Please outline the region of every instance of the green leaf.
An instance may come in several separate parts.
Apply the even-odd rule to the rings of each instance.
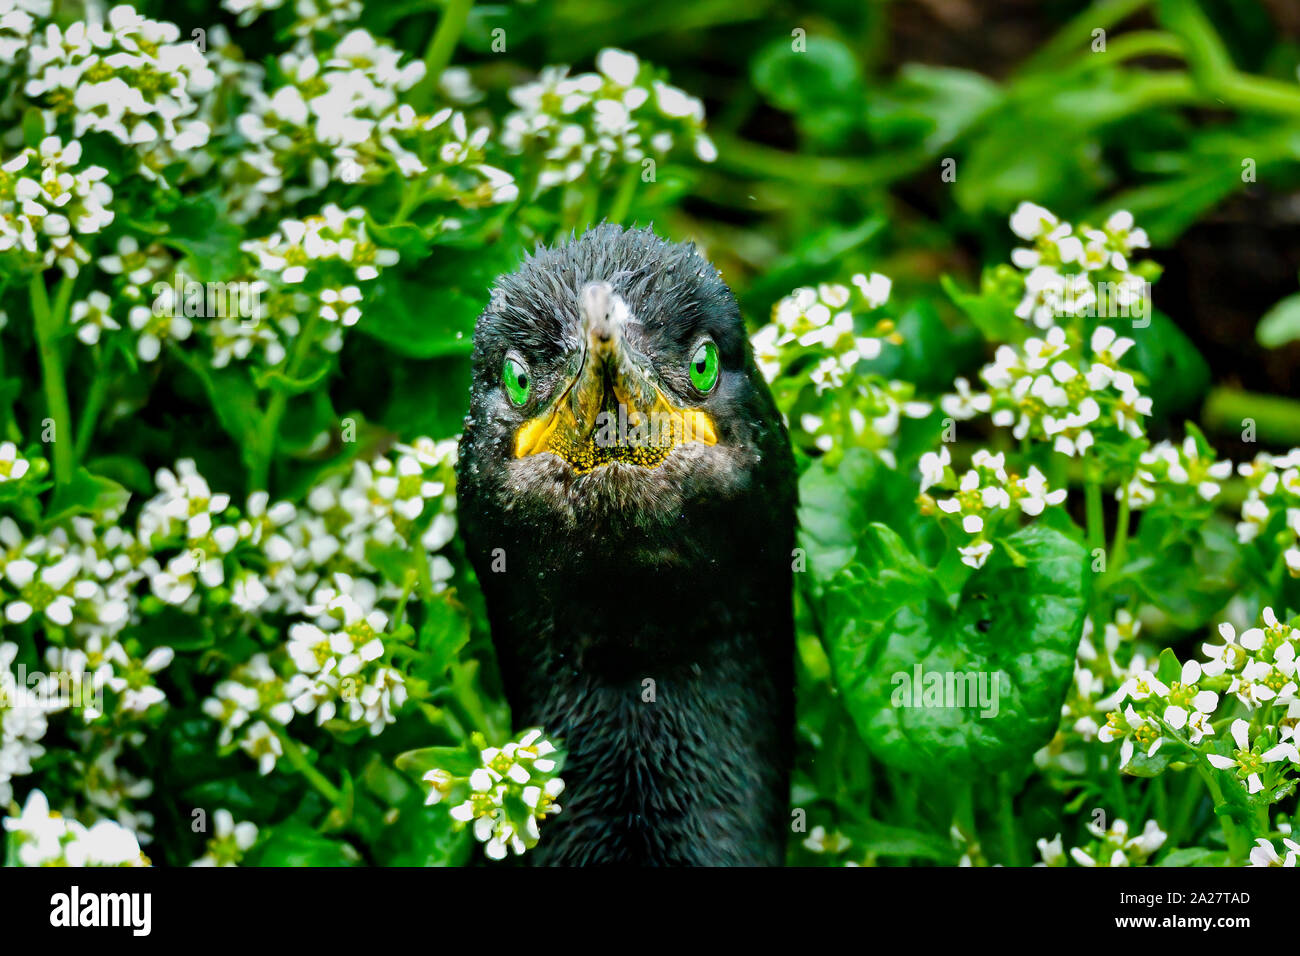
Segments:
[[[1270,348],[1275,348],[1300,338],[1300,292],[1281,300],[1270,309],[1261,320],[1256,329],[1256,338],[1261,345]]]
[[[37,149],[45,135],[45,125],[41,109],[33,106],[26,109],[23,113],[21,124],[24,145]]]
[[[239,247],[243,237],[239,228],[231,223],[224,200],[217,193],[206,193],[182,199],[165,217],[167,231],[160,237],[161,241],[185,254],[184,271],[199,281],[222,281],[238,277],[247,270],[246,255]]]
[[[391,398],[379,418],[381,423],[396,434],[408,439],[423,435],[439,438],[454,436],[463,428],[463,419],[469,403],[469,391],[472,378],[469,356],[453,356],[431,361],[408,360],[389,364],[392,384]]]
[[[56,488],[44,517],[47,524],[52,524],[74,515],[85,514],[99,514],[118,511],[129,501],[130,492],[117,482],[105,477],[95,475],[83,467],[78,467],[67,484]]]
[[[908,63],[903,65],[894,84],[879,95],[871,98],[867,105],[867,121],[874,139],[885,145],[919,144],[932,153],[950,143],[982,118],[1002,98],[998,85],[978,73],[962,69]]]
[[[417,749],[402,753],[395,759],[395,766],[401,771],[420,779],[430,770],[441,769],[456,777],[466,777],[482,765],[481,754],[477,747],[468,742],[461,746],[440,746]]]
[[[794,49],[788,37],[775,40],[758,53],[753,62],[751,74],[754,87],[776,106],[792,114],[803,131],[817,140],[838,139],[858,122],[862,93],[860,70],[857,58],[849,48],[839,41],[828,37],[806,37],[804,50]]]
[[[517,266],[519,245],[504,238],[491,244],[470,247],[440,246],[410,270],[389,269],[368,290],[365,315],[356,330],[381,342],[402,355],[424,359],[452,355],[466,355],[472,350],[472,335],[476,319],[488,301],[490,288],[497,276]]]
[[[245,467],[253,468],[259,459],[262,440],[262,413],[257,390],[244,371],[236,368],[211,369],[202,360],[189,358],[184,351],[178,349],[173,354],[180,358],[201,382],[221,426],[240,448]]]
[[[837,577],[827,596],[826,635],[837,684],[861,737],[881,760],[898,767],[928,774],[1002,770],[1022,766],[1054,734],[1085,619],[1086,553],[1081,545],[1055,529],[1031,525],[1006,539],[1025,560],[1025,567],[1016,567],[1000,547],[952,600],[943,592],[934,573],[911,554],[899,535],[881,523],[870,525],[854,563]],[[936,682],[949,692],[935,697]]]
[[[942,287],[954,304],[963,312],[986,339],[991,342],[1017,341],[1025,324],[1014,313],[1014,305],[991,293],[992,280],[986,276],[982,283],[984,289],[979,293],[970,293],[963,290],[951,277],[944,275],[940,280]]]
[[[266,867],[343,867],[357,865],[361,860],[355,849],[345,842],[325,837],[303,824],[291,821],[276,826],[272,829],[269,837],[250,855],[248,864]]]
[[[1142,390],[1153,399],[1154,413],[1158,416],[1171,416],[1184,410],[1198,406],[1211,380],[1209,365],[1190,340],[1167,315],[1153,308],[1150,317],[1150,324],[1143,328],[1136,327],[1129,333],[1135,344],[1125,360],[1144,375],[1149,383]]]
[[[407,583],[408,573],[414,570],[414,552],[394,545],[384,545],[375,541],[367,541],[365,545],[366,560],[378,570],[389,583],[403,588]]]
[[[878,857],[907,857],[933,860],[948,864],[955,863],[958,855],[951,843],[943,837],[903,827],[889,825],[876,820],[869,819],[859,823],[846,824],[842,828],[844,834],[850,838],[856,847],[861,847]]]
[[[1228,854],[1223,851],[1218,851],[1202,847],[1189,847],[1174,850],[1166,855],[1155,865],[1162,867],[1220,867],[1228,865]]]
[[[1163,648],[1159,655],[1156,675],[1160,681],[1168,685],[1181,680],[1182,666],[1172,648]]]
[[[914,512],[915,486],[911,480],[888,467],[877,455],[865,449],[856,448],[847,450],[836,468],[828,467],[823,460],[815,461],[801,477],[799,491],[799,543],[807,551],[808,569],[817,592],[851,561],[856,551],[861,529],[875,517],[894,522],[893,527],[906,535],[908,529],[897,522]]]
[[[129,455],[109,455],[95,458],[87,463],[87,468],[96,474],[113,479],[132,491],[144,495],[151,495],[155,489],[153,475],[145,465],[136,458]]]
[[[465,353],[471,349],[474,321],[486,301],[486,296],[473,296],[454,288],[429,288],[388,276],[378,281],[367,304],[365,319],[357,325],[358,331],[380,341],[400,354],[417,358],[428,358]]]
[[[458,606],[448,592],[442,592],[425,604],[425,620],[419,631],[417,647],[432,659],[426,671],[423,667],[421,672],[432,679],[443,675],[456,661],[462,648],[468,643],[470,636],[470,622],[463,609]]]

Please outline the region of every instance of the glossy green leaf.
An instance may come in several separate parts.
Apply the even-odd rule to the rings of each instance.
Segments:
[[[838,687],[863,740],[882,761],[922,773],[992,771],[1022,766],[1055,732],[1084,621],[1087,566],[1083,546],[1056,530],[1031,525],[1006,539],[1025,560],[1025,567],[1016,567],[1000,549],[969,580],[951,604],[932,571],[915,558],[895,532],[878,522],[868,528],[854,562],[835,579],[827,597],[825,633]],[[982,701],[972,703],[963,686],[984,691]],[[933,696],[937,680],[943,684],[943,696]]]

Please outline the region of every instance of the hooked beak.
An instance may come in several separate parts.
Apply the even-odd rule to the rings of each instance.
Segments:
[[[642,358],[629,348],[624,334],[630,319],[626,305],[607,282],[594,282],[583,288],[579,301],[580,327],[584,347],[576,374],[549,407],[520,427],[515,438],[515,458],[548,452],[563,458],[581,475],[618,461],[650,468],[660,465],[677,445],[693,441],[713,445],[718,441],[711,417],[699,409],[674,406],[655,383]]]

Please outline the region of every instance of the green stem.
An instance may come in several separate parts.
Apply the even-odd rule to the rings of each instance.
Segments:
[[[1170,846],[1181,846],[1202,796],[1200,777],[1189,774],[1180,774],[1178,778],[1182,782],[1184,789],[1177,802],[1173,818],[1164,828],[1169,835],[1168,842]]]
[[[310,762],[302,750],[283,728],[274,724],[270,725],[281,742],[284,755],[298,772],[302,774],[333,806],[340,807],[343,798],[342,793],[322,774]]]
[[[39,272],[33,275],[29,286],[36,338],[41,366],[47,414],[54,424],[53,447],[53,468],[56,487],[65,486],[71,479],[75,465],[74,440],[69,430],[71,419],[62,359],[58,340],[71,290],[71,280],[65,276],[57,292],[55,307],[51,308],[43,274]]]
[[[473,5],[473,0],[449,0],[425,52],[424,61],[426,72],[422,81],[412,93],[412,101],[419,106],[426,105],[430,100],[441,75],[450,62]]]
[[[1062,28],[1027,61],[1016,72],[1022,74],[1051,68],[1070,57],[1075,50],[1090,44],[1095,30],[1100,29],[1106,30],[1131,16],[1150,4],[1151,0],[1101,0],[1081,12]]]
[[[719,152],[717,166],[725,171],[745,174],[758,178],[784,180],[818,186],[851,186],[860,187],[885,183],[902,178],[922,167],[931,157],[931,151],[915,149],[903,152],[888,153],[870,160],[811,156],[760,145],[740,137],[720,132],[713,136]]]
[[[1080,54],[1079,61],[1080,65],[1112,67],[1126,60],[1149,56],[1185,57],[1185,46],[1179,38],[1169,33],[1158,31],[1133,31],[1119,36],[1109,43],[1104,53],[1095,54],[1091,52]]]
[[[1086,478],[1085,485],[1087,536],[1090,549],[1096,550],[1104,548],[1105,540],[1104,515],[1102,504],[1101,487],[1098,481],[1092,478]]]
[[[1300,93],[1295,84],[1243,73],[1236,69],[1229,52],[1210,21],[1194,0],[1160,0],[1158,7],[1158,20],[1182,41],[1197,84],[1208,94],[1227,105],[1250,111],[1273,113],[1289,116],[1300,116]]]
[[[3,435],[20,446],[22,442],[22,436],[14,419],[12,398],[6,395],[0,402],[0,426],[3,430]],[[3,383],[5,376],[5,369],[3,345],[3,339],[0,337],[0,383]]]
[[[1129,531],[1130,511],[1130,504],[1127,490],[1122,494],[1118,508],[1117,521],[1113,542],[1110,566],[1114,567],[1117,573],[1122,567],[1126,558],[1126,550]]]
[[[257,463],[250,476],[250,491],[269,490],[270,470],[278,437],[279,427],[287,408],[290,393],[284,388],[274,388],[260,427],[257,443]],[[286,367],[286,377],[291,380],[298,379],[303,364],[310,352],[321,316],[313,312],[302,329]]]
[[[629,165],[625,172],[607,216],[608,221],[619,224],[623,223],[629,212],[640,177],[640,168],[635,165]]]
[[[1206,399],[1202,412],[1202,419],[1207,429],[1223,433],[1235,433],[1241,437],[1248,427],[1245,423],[1249,421],[1253,427],[1253,438],[1258,441],[1287,445],[1300,442],[1300,401],[1280,396],[1261,394],[1224,386],[1212,389]]]
[[[102,354],[97,347],[94,377],[82,411],[76,434],[75,454],[78,461],[83,460],[89,448],[107,392],[109,366],[111,366],[113,353],[109,352],[106,361],[102,359]]]
[[[1020,853],[1021,847],[1019,830],[1015,817],[1013,788],[1007,775],[1003,774],[998,777],[999,805],[999,823],[1002,837],[1004,860],[1005,865],[1017,867],[1025,865]]]
[[[1247,856],[1249,843],[1241,833],[1228,814],[1216,814],[1220,820],[1229,849],[1230,865],[1239,865]],[[1215,778],[1214,771],[1199,762],[1196,769],[1206,783],[1216,808],[1226,803],[1219,783]]]
[[[1126,485],[1124,485],[1118,508],[1115,530],[1105,572],[1102,576],[1099,590],[1105,593],[1111,584],[1120,574],[1125,563],[1130,519],[1130,504]]]

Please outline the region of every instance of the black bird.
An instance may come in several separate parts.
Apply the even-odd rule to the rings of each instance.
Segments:
[[[459,449],[458,510],[469,554],[482,586],[506,692],[518,726],[542,726],[566,748],[564,811],[546,824],[531,858],[538,864],[778,865],[784,857],[793,728],[792,558],[796,486],[793,458],[783,421],[755,364],[737,304],[718,272],[690,245],[669,244],[651,232],[605,224],[554,248],[540,248],[512,274],[499,279],[474,332],[472,403]]]

